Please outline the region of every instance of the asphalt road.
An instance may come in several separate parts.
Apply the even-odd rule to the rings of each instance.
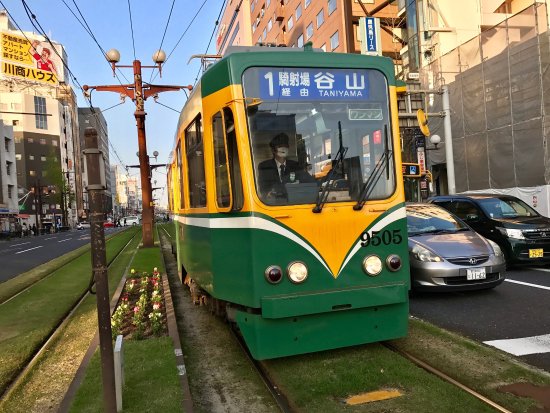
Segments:
[[[0,283],[10,279],[37,266],[76,249],[81,246],[90,242],[90,229],[83,230],[71,230],[71,231],[45,235],[24,237],[0,242]],[[105,234],[107,235],[121,230],[123,228],[105,228]]]
[[[517,268],[507,272],[507,279],[499,286],[491,290],[456,293],[418,293],[412,296],[410,302],[410,311],[412,315],[446,329],[502,350],[517,357],[522,361],[550,372],[550,268]]]

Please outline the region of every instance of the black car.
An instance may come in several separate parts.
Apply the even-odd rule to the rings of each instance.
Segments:
[[[471,194],[469,195],[454,195],[438,196],[431,198],[429,202],[436,204],[448,210],[462,219],[479,234],[497,243],[504,253],[508,264],[540,264],[550,262],[550,219],[541,215],[523,201],[514,196],[493,194]]]

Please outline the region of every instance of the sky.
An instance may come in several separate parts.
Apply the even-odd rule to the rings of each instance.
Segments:
[[[200,69],[200,59],[188,60],[193,55],[206,53],[215,25],[225,0],[1,0],[14,22],[25,31],[36,32],[24,8],[26,4],[50,39],[63,45],[67,54],[69,68],[80,85],[120,85],[119,80],[113,76],[111,66],[105,59],[99,47],[72,13],[80,18],[77,5],[100,46],[105,50],[116,48],[121,54],[119,65],[132,66],[134,59],[140,60],[143,66],[153,65],[152,56],[161,45],[168,57],[162,69],[162,77],[158,77],[158,70],[142,68],[142,80],[157,85],[185,85],[194,84]],[[93,106],[101,109],[108,125],[109,139],[116,154],[110,149],[110,164],[136,165],[140,162],[135,154],[138,150],[134,103],[127,97],[126,103],[110,108],[122,102],[118,93],[93,91],[91,97]],[[185,91],[159,93],[158,103],[151,97],[145,102],[147,147],[150,157],[154,151],[160,152],[157,160],[151,158],[151,164],[166,163],[172,147],[179,114],[186,101]],[[166,168],[155,168],[152,180],[152,187],[166,187]],[[117,74],[123,84],[133,83],[133,71],[131,67],[121,69]],[[153,193],[157,203],[164,207],[167,203],[167,190],[158,190]],[[77,95],[79,107],[89,107],[76,83],[71,81]],[[207,53],[215,53],[215,33]],[[130,176],[139,176],[139,168],[129,168]]]

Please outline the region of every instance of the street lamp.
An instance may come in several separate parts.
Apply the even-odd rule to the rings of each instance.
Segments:
[[[145,117],[144,102],[148,97],[158,95],[158,93],[168,91],[177,91],[184,88],[191,90],[193,86],[179,86],[143,84],[141,68],[157,68],[161,75],[162,64],[166,59],[165,53],[159,49],[153,55],[154,66],[142,66],[140,60],[134,60],[132,66],[120,65],[116,65],[120,60],[120,52],[115,49],[111,49],[106,53],[106,57],[112,68],[114,76],[116,68],[133,68],[134,76],[134,84],[119,85],[83,86],[84,93],[89,95],[88,89],[94,89],[98,91],[109,91],[118,93],[123,96],[127,96],[135,103],[136,107],[134,114],[136,120],[138,136],[138,151],[142,193],[142,234],[144,247],[151,247],[154,245],[153,238],[153,218],[150,173],[151,169],[147,152],[145,128]]]

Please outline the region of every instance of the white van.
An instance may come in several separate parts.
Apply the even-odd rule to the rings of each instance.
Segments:
[[[128,216],[123,219],[123,225],[128,226],[139,225],[140,223],[139,217],[137,216]]]

